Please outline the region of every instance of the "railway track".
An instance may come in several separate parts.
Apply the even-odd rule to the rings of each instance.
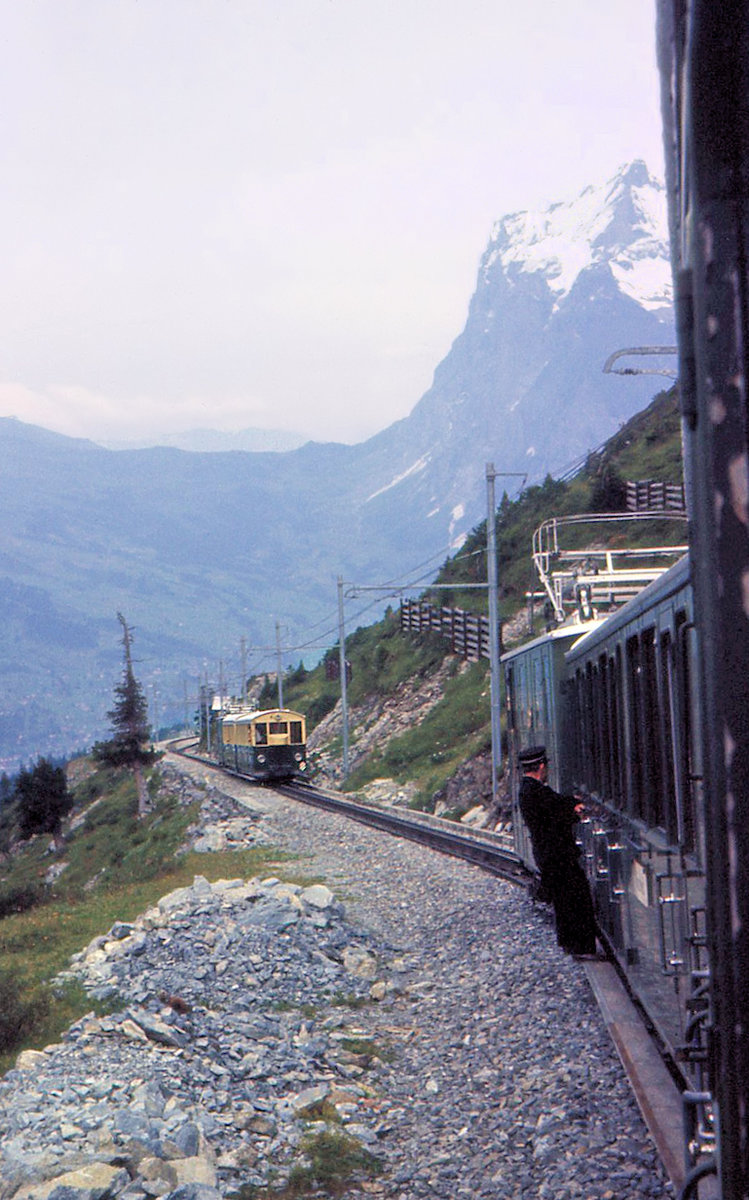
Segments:
[[[272,786],[273,790],[298,802],[344,815],[348,818],[472,863],[493,874],[514,883],[528,885],[532,877],[515,853],[510,835],[465,829],[452,822],[428,814],[398,811],[350,799],[339,793],[325,790],[305,782],[258,784],[256,786]],[[198,754],[175,742],[168,745],[171,751],[230,774],[235,773],[219,766],[214,760]],[[237,774],[237,778],[247,779],[245,775]]]
[[[628,1077],[639,1106],[671,1179],[679,1189],[684,1181],[681,1090],[674,1078],[673,1064],[664,1059],[661,1047],[639,1008],[635,1007],[612,955],[607,961],[585,962],[583,966],[607,1028]],[[310,784],[295,783],[264,785],[294,801],[335,813],[398,837],[408,839],[447,855],[460,858],[514,884],[528,887],[533,878],[514,851],[510,835],[467,829],[429,814],[398,811],[360,802]],[[167,746],[171,752],[249,782],[246,776],[222,768],[213,760],[190,749],[195,743],[172,742]]]
[[[519,884],[529,884],[531,876],[512,849],[512,839],[505,835],[479,831],[468,831],[442,819],[425,814],[403,813],[356,801],[352,801],[310,785],[294,783],[276,786],[275,790],[297,801],[344,815],[351,819],[472,863],[497,876]]]

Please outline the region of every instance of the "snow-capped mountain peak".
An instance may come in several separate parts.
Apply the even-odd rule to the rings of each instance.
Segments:
[[[647,310],[669,308],[673,301],[664,185],[650,175],[644,162],[638,160],[624,167],[601,188],[587,187],[572,201],[555,203],[543,211],[527,211],[506,215],[495,224],[482,265],[485,281],[499,268],[510,279],[519,272],[541,273],[552,295],[556,306],[568,295],[581,273],[590,267],[607,263],[620,291]]]

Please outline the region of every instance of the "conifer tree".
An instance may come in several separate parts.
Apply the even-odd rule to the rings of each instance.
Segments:
[[[57,843],[60,835],[62,820],[73,806],[73,798],[68,789],[67,779],[63,768],[54,766],[48,759],[40,758],[32,769],[22,769],[17,777],[13,797],[15,803],[19,832],[24,839],[41,833],[51,834]]]
[[[135,676],[132,661],[132,633],[124,617],[118,612],[118,618],[123,628],[124,668],[122,682],[115,687],[115,705],[107,714],[113,728],[113,736],[110,741],[97,744],[94,750],[95,756],[101,761],[113,766],[131,769],[135,776],[138,798],[138,814],[141,818],[148,810],[148,796],[143,769],[154,761],[154,753],[150,746],[150,734],[147,712],[147,702],[141,687]]]

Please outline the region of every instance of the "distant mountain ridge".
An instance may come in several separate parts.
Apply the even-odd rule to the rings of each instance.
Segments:
[[[321,621],[329,643],[335,639],[335,576],[365,584],[387,581],[456,547],[485,514],[485,463],[493,460],[497,471],[527,473],[529,483],[560,470],[606,439],[658,391],[651,378],[603,375],[602,363],[617,347],[669,343],[673,338],[664,193],[642,163],[633,163],[603,186],[538,214],[513,214],[497,222],[481,261],[465,327],[435,372],[433,385],[408,416],[357,446],[309,443],[284,453],[199,453],[170,448],[113,451],[7,420],[0,422],[4,469],[0,479],[0,683],[0,757],[9,763],[43,752],[62,753],[101,736],[120,666],[118,609],[135,628],[135,653],[159,723],[182,717],[201,674],[237,676],[241,637],[251,647],[272,645],[275,619],[283,622],[288,644],[309,643],[308,629]],[[507,478],[510,493],[520,481]]]
[[[310,439],[289,431],[251,428],[235,431],[226,431],[210,429],[193,429],[176,432],[167,432],[140,439],[114,441],[100,440],[99,444],[105,449],[120,450],[145,449],[159,447],[166,447],[201,453],[239,450],[247,452],[285,452],[297,448]]]

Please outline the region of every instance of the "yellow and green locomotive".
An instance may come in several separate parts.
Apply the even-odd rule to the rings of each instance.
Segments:
[[[243,709],[226,714],[221,721],[221,737],[218,749],[221,765],[239,774],[260,780],[281,780],[304,776],[307,768],[306,753],[306,721],[303,715],[290,709],[253,710]]]

